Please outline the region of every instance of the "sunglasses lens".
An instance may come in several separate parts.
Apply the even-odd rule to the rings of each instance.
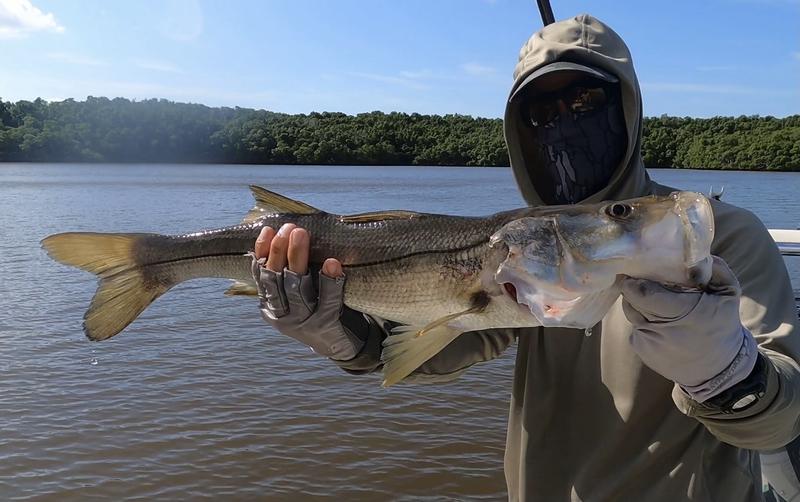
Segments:
[[[586,113],[605,106],[608,100],[605,89],[600,87],[592,88],[575,86],[566,90],[564,98],[566,106],[574,113]]]
[[[559,113],[559,107],[557,102],[551,101],[532,102],[529,108],[529,121],[532,126],[541,126],[550,123],[558,117]]]
[[[558,118],[561,112],[562,108],[574,114],[582,114],[590,112],[605,106],[608,102],[607,90],[602,87],[592,87],[573,85],[559,92],[539,96],[527,104],[527,111],[526,122],[535,127],[549,125]]]

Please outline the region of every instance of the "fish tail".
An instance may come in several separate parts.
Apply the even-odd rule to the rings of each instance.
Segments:
[[[123,234],[83,233],[76,232],[52,235],[42,240],[42,246],[51,258],[63,264],[79,268],[97,275],[99,279],[98,288],[84,317],[84,332],[89,339],[96,341],[107,339],[117,334],[140,315],[154,300],[167,291],[176,283],[167,275],[160,276],[137,262],[136,258],[147,246],[147,241],[154,237],[160,237],[153,234]]]

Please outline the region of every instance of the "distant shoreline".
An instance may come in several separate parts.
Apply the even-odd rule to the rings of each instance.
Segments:
[[[162,163],[256,165],[429,166],[508,167],[508,157],[503,136],[503,120],[459,115],[432,115],[374,112],[351,115],[328,112],[292,115],[243,108],[213,107],[152,99],[142,101],[90,97],[83,101],[48,102],[44,100],[9,102],[0,101],[0,162],[107,163],[141,164]],[[782,118],[753,116],[698,118],[664,116],[644,118],[641,150],[645,164],[680,169],[763,171],[800,171],[800,114]]]
[[[357,164],[273,164],[239,163],[191,162],[110,162],[36,161],[0,161],[0,168],[6,165],[17,164],[39,165],[56,164],[67,166],[72,165],[96,165],[119,166],[134,166],[138,165],[147,166],[163,165],[167,166],[184,165],[188,167],[199,166],[217,166],[224,167],[229,166],[296,167],[302,168],[309,167],[326,167],[334,168],[338,167],[377,168],[390,168],[411,167],[427,169],[470,169],[475,168],[486,169],[510,169],[510,166],[474,166],[438,165],[387,164],[379,165]],[[645,167],[649,170],[711,171],[749,172],[768,173],[800,173],[800,171],[795,171],[776,169],[752,169],[679,167]]]

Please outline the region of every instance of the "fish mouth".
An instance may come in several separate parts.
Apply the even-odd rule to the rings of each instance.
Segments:
[[[495,277],[507,296],[517,304],[520,308],[534,316],[542,325],[552,324],[564,311],[556,306],[562,303],[568,304],[570,299],[557,298],[549,291],[542,289],[540,281],[514,266],[508,267],[507,264],[499,269]]]
[[[524,297],[520,298],[518,294],[517,287],[511,282],[504,282],[500,284],[509,300],[510,299],[523,311],[530,314],[533,314],[534,310],[527,304]]]
[[[681,220],[684,231],[684,260],[688,267],[694,267],[706,261],[715,234],[713,210],[707,197],[693,192],[675,192],[671,194],[675,202],[675,211]]]
[[[673,212],[678,218],[682,232],[682,244],[684,276],[680,281],[676,276],[675,282],[682,286],[695,287],[705,285],[710,279],[712,261],[710,255],[710,249],[715,233],[715,226],[713,209],[707,197],[701,194],[693,192],[674,192],[669,195],[674,201]],[[651,239],[650,245],[657,248],[658,244],[652,241],[659,239],[658,235]]]
[[[513,283],[509,282],[506,282],[502,284],[502,285],[505,291],[510,297],[514,302],[519,303],[517,294],[517,290]]]

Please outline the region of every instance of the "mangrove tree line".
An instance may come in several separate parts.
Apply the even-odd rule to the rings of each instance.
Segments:
[[[353,116],[340,113],[285,114],[244,108],[211,107],[160,100],[131,101],[121,98],[88,97],[85,101],[68,100],[57,102],[37,101],[0,102],[0,162],[24,161],[45,162],[173,162],[287,164],[507,166],[508,162],[500,119],[475,118],[463,115],[431,115],[372,112]],[[664,116],[644,119],[643,157],[648,167],[775,170],[800,171],[800,114],[782,118],[745,116],[702,119]]]

